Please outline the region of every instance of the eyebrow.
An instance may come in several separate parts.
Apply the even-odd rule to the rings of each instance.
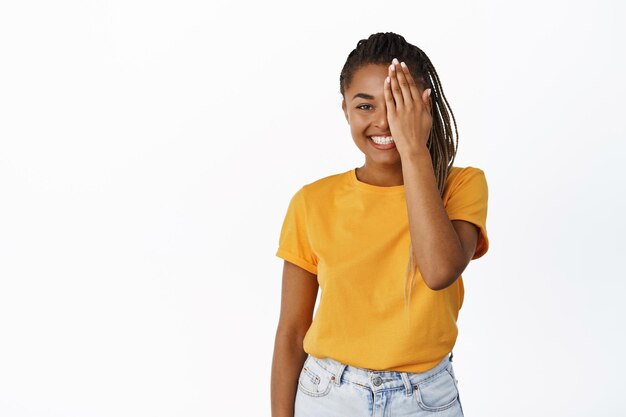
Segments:
[[[371,100],[375,99],[374,98],[374,96],[364,93],[358,93],[354,95],[352,100],[356,99],[357,98],[361,98]]]

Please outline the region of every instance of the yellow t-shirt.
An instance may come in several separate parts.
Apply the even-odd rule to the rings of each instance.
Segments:
[[[375,186],[357,180],[355,168],[346,172],[326,177],[304,186],[292,197],[283,223],[276,255],[316,275],[321,291],[319,304],[303,342],[304,351],[318,358],[329,357],[346,364],[373,370],[394,370],[404,372],[423,372],[432,368],[452,350],[457,337],[456,320],[463,301],[464,291],[462,277],[449,287],[439,291],[430,290],[417,270],[415,275],[409,310],[405,308],[405,276],[409,255],[410,236],[407,207],[403,185],[387,187]],[[442,199],[450,220],[464,220],[479,226],[480,232],[477,247],[472,259],[477,259],[488,251],[486,224],[488,190],[484,172],[474,167],[453,167],[448,176]]]

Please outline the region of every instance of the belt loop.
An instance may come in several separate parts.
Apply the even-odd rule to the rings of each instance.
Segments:
[[[413,393],[413,387],[411,382],[406,372],[400,372],[401,377],[405,386],[407,396],[411,396]]]
[[[340,386],[341,382],[341,378],[344,371],[347,366],[347,364],[344,364],[339,362],[339,366],[340,365],[338,369],[335,373],[332,378],[337,386]]]

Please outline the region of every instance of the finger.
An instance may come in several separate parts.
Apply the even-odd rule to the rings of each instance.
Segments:
[[[399,84],[404,104],[408,106],[417,101],[413,98],[407,78],[404,69],[400,64],[396,58],[394,58],[393,61],[395,65],[397,76],[398,84]]]
[[[389,68],[389,72],[391,91],[396,104],[396,108],[401,109],[404,104],[402,93],[397,77],[397,71],[394,64],[392,63]]]
[[[388,114],[394,114],[396,109],[395,104],[392,93],[391,88],[390,80],[390,76],[388,76],[384,82],[384,97]]]
[[[406,78],[408,83],[411,94],[414,100],[417,100],[420,96],[419,88],[417,86],[409,70],[407,65],[403,62],[401,62],[401,67]]]

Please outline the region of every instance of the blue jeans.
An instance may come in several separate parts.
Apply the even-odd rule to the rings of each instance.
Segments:
[[[422,373],[412,373],[393,371],[378,371],[346,365],[330,358],[317,358],[309,354],[300,373],[295,403],[295,417],[390,417],[417,416],[462,417],[463,413],[455,376],[450,358],[446,356],[440,363],[430,370]]]

